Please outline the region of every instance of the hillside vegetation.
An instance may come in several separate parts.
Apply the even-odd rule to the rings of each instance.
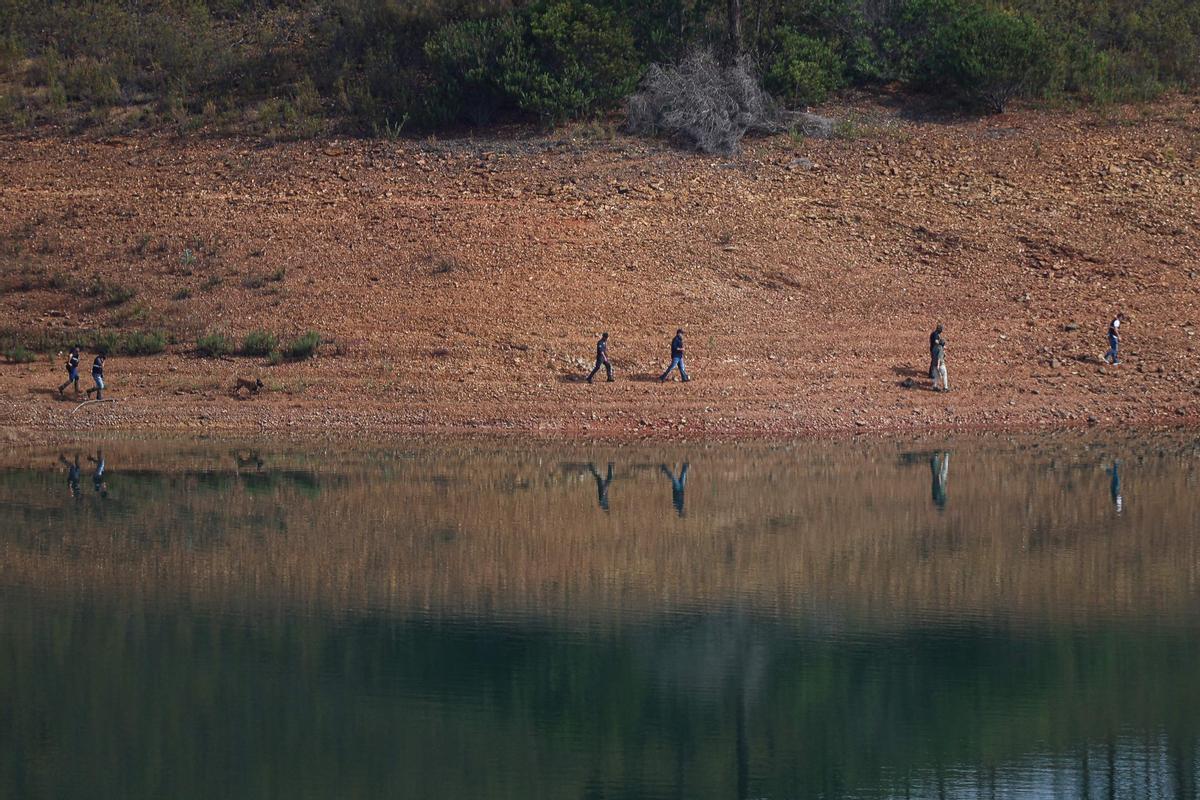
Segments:
[[[16,131],[56,126],[113,134],[147,127],[300,139],[334,132],[389,136],[515,121],[551,123],[590,117],[620,107],[652,63],[674,63],[694,49],[711,49],[726,61],[739,54],[748,58],[767,90],[789,107],[815,103],[841,88],[892,85],[979,110],[1001,110],[1014,97],[1103,102],[1151,97],[1171,88],[1194,86],[1200,78],[1200,5],[1188,0],[1018,0],[1005,4],[967,0],[457,0],[93,0],[0,0],[0,125]]]

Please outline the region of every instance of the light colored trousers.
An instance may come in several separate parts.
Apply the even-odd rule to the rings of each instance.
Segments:
[[[939,379],[940,381],[940,388],[944,390],[949,390],[948,375],[946,366],[944,361],[939,363],[936,369],[933,386],[935,389],[939,388]]]

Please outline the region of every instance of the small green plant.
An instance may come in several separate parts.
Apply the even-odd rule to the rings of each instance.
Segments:
[[[184,287],[172,294],[171,299],[175,301],[181,301],[189,299],[192,295],[191,289]]]
[[[129,356],[146,356],[161,353],[165,349],[167,340],[165,333],[158,331],[145,332],[141,331],[136,331],[126,335],[120,342],[117,348],[117,352]]]
[[[242,355],[259,357],[268,356],[278,350],[278,340],[276,336],[268,331],[256,330],[247,334],[242,343],[240,350]]]
[[[6,359],[12,363],[30,363],[36,360],[37,356],[33,352],[21,345],[15,345],[6,348],[3,352]]]
[[[203,291],[209,291],[220,285],[223,282],[221,276],[214,274],[204,280],[200,285],[200,289]]]
[[[285,279],[286,272],[285,268],[281,267],[268,276],[267,280],[271,282],[281,282]]]
[[[313,331],[309,331],[288,343],[283,349],[283,355],[287,360],[294,361],[305,360],[315,355],[320,344],[320,337],[318,333]]]
[[[270,351],[267,357],[268,366],[276,366],[284,362],[283,354],[277,349]]]
[[[196,354],[202,357],[223,357],[233,353],[233,343],[223,334],[219,332],[210,332],[199,337],[196,343],[195,350]]]
[[[122,284],[101,279],[95,279],[93,282],[84,286],[81,292],[83,295],[92,299],[102,306],[111,307],[123,304],[136,296],[136,290]]]
[[[262,288],[266,284],[267,280],[263,275],[254,273],[252,273],[247,275],[242,279],[241,284],[244,288],[253,290]]]
[[[194,251],[190,248],[185,248],[180,258],[180,263],[186,267],[191,267],[196,263],[197,257]]]

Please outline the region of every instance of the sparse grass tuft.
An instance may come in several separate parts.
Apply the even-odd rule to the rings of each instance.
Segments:
[[[283,355],[287,360],[294,361],[305,360],[315,355],[320,344],[320,335],[313,331],[309,331],[290,342],[283,349]]]
[[[232,342],[223,334],[219,332],[211,332],[200,336],[196,343],[195,350],[196,354],[202,357],[222,357],[231,354],[234,348]]]
[[[3,354],[9,362],[22,364],[34,362],[37,358],[36,354],[24,347],[19,345],[4,348]]]
[[[278,350],[278,338],[270,332],[262,330],[256,330],[247,334],[242,343],[240,353],[245,356],[266,357]]]

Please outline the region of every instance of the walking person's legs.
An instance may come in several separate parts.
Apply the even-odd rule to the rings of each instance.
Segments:
[[[681,376],[682,381],[686,382],[690,380],[689,376],[687,374],[684,363],[681,357],[678,361],[678,369]]]
[[[586,379],[588,383],[592,383],[594,377],[601,367],[603,363],[599,358],[595,363],[594,367],[588,375]]]
[[[605,361],[604,365],[606,372],[606,379],[609,383],[613,381],[613,372],[611,362]]]
[[[941,391],[949,391],[950,389],[948,382],[948,375],[946,365],[943,363],[938,366],[937,372],[941,385]],[[938,382],[936,379],[933,387],[938,388]]]
[[[1109,340],[1110,347],[1108,352],[1105,355],[1105,360],[1114,365],[1119,364],[1118,350],[1119,346],[1119,341],[1116,336],[1110,335]]]
[[[660,382],[667,380],[671,373],[681,362],[681,358],[672,358],[669,366],[659,378]]]

